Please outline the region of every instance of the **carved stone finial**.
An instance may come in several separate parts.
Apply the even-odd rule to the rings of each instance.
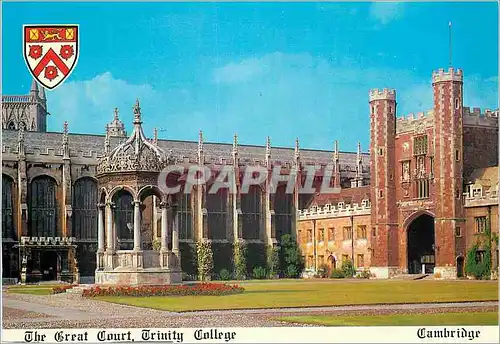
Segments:
[[[334,147],[334,160],[337,161],[339,160],[339,149],[338,140],[335,140]]]
[[[295,143],[295,158],[296,160],[300,158],[300,151],[299,144],[299,140],[300,139],[296,138]]]
[[[269,136],[267,136],[266,143],[266,155],[270,156],[271,154],[271,141]]]
[[[119,112],[118,108],[115,108],[114,111],[114,120],[117,120],[115,121],[119,120]]]
[[[360,162],[361,160],[361,145],[359,141],[358,140],[357,147],[357,161]]]
[[[110,143],[109,127],[108,123],[105,128],[106,128],[105,139],[105,143],[104,141],[105,147],[105,152],[106,154],[109,153]]]
[[[158,131],[156,127],[154,129],[153,142],[156,146],[158,143]]]
[[[201,150],[202,152],[203,148],[203,133],[201,129],[200,129],[199,133],[198,144],[198,148],[199,152]]]
[[[134,118],[133,124],[141,124],[141,110],[140,106],[139,99],[137,99],[135,104],[133,108]]]
[[[63,149],[63,158],[65,159],[69,158],[68,136],[68,123],[66,120],[63,125],[63,135],[62,139]]]
[[[238,152],[238,138],[236,133],[234,134],[233,143],[233,154],[237,154]]]

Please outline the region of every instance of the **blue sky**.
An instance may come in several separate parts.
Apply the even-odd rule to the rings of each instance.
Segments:
[[[370,88],[395,88],[398,93],[398,116],[432,108],[431,74],[433,70],[449,67],[448,20],[453,22],[453,65],[464,70],[465,106],[498,108],[498,3],[164,3],[3,3],[2,32],[3,66],[2,85],[4,94],[26,94],[32,80],[22,57],[22,24],[79,24],[81,45],[78,63],[70,77],[54,91],[48,91],[49,131],[61,131],[63,121],[68,120],[71,132],[103,134],[106,123],[112,119],[114,106],[120,108],[120,117],[131,131],[132,105],[138,97],[141,101],[146,135],[151,136],[155,126],[160,129],[159,138],[197,141],[197,133],[201,128],[207,141],[232,142],[233,133],[238,133],[240,143],[264,145],[268,134],[274,146],[293,146],[297,136],[303,148],[331,149],[334,140],[339,140],[341,150],[355,151],[358,139],[365,151],[369,143],[368,92]]]

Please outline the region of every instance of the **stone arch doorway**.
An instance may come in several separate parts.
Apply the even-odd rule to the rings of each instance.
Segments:
[[[330,255],[327,260],[328,264],[328,275],[332,275],[331,274],[334,269],[336,269],[336,260],[334,256],[332,255]]]
[[[465,277],[464,264],[465,266],[465,260],[463,256],[459,256],[456,258],[457,274],[457,278],[461,278]]]
[[[425,212],[412,220],[407,229],[407,247],[408,269],[408,273],[413,274],[422,274],[420,273],[432,274],[435,264],[435,242],[434,217],[426,213]]]

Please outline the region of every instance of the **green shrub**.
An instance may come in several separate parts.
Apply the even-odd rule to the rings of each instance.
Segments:
[[[291,235],[287,234],[281,237],[281,244],[282,246],[281,253],[283,257],[283,261],[285,268],[284,275],[289,278],[296,278],[300,277],[300,273],[304,268],[304,262],[301,253],[300,248],[295,239]]]
[[[331,273],[330,278],[338,279],[341,278],[345,278],[344,272],[340,269],[333,269]]]
[[[348,259],[342,263],[342,267],[341,268],[345,278],[347,278],[354,277],[356,273],[356,269],[354,267],[352,260]]]
[[[280,263],[279,259],[280,249],[279,247],[268,246],[266,251],[267,257],[267,269],[269,273],[269,278],[273,278],[277,276],[279,273],[279,267]]]
[[[203,242],[197,242],[197,249],[198,271],[198,278],[202,281],[211,280],[213,267],[213,252],[211,246],[211,244],[208,240]]]
[[[258,266],[253,269],[253,278],[258,279],[266,279],[267,277],[267,272],[265,268]]]
[[[247,275],[247,247],[245,243],[246,242],[238,241],[234,243],[234,265],[235,271],[234,275],[237,280],[242,280],[246,279]]]
[[[484,251],[485,253],[482,261],[477,260],[477,253],[479,246],[476,242],[467,253],[467,256],[465,270],[466,274],[480,280],[485,279],[490,279],[491,275],[491,251],[488,249]]]
[[[356,278],[365,279],[369,279],[371,276],[371,274],[369,270],[364,270],[356,274]]]
[[[285,275],[287,278],[298,278],[300,274],[300,272],[298,269],[296,265],[288,265],[286,270]]]
[[[317,275],[321,278],[325,278],[328,277],[328,265],[324,264],[321,264],[318,269]]]
[[[219,279],[222,280],[226,281],[231,279],[231,273],[226,269],[222,269],[219,273]]]

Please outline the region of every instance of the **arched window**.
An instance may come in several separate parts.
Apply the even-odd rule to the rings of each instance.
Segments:
[[[7,125],[7,129],[10,130],[15,130],[16,128],[15,123],[12,121],[10,121]]]
[[[73,195],[73,236],[75,236],[78,241],[95,241],[97,237],[97,182],[91,178],[87,177],[78,179],[74,184]]]
[[[281,236],[287,234],[291,234],[292,230],[292,224],[293,202],[293,193],[286,193],[286,184],[281,184],[277,189],[274,198],[275,223],[276,233],[276,239],[281,241]]]
[[[261,218],[262,206],[261,197],[262,193],[260,187],[256,185],[252,185],[246,194],[241,194],[242,227],[242,235],[243,239],[259,239],[260,230],[261,224]]]
[[[41,176],[34,179],[30,184],[29,199],[29,224],[29,235],[35,237],[55,237],[57,230],[57,214],[56,191],[56,183],[54,179],[48,176]]]
[[[193,239],[192,221],[191,202],[191,195],[183,193],[179,194],[178,209],[178,213],[179,239],[189,239],[187,240]]]
[[[214,194],[209,192],[212,187],[207,187],[206,200],[207,217],[208,227],[208,239],[226,239],[226,231],[228,215],[227,188],[221,188]]]
[[[16,240],[16,235],[13,217],[13,180],[9,177],[5,175],[2,175],[2,238]]]
[[[115,204],[115,211],[114,215],[118,244],[117,248],[120,250],[129,250],[133,249],[133,241],[134,235],[133,231],[134,219],[134,208],[132,195],[127,190],[119,190],[113,197],[113,201]]]

